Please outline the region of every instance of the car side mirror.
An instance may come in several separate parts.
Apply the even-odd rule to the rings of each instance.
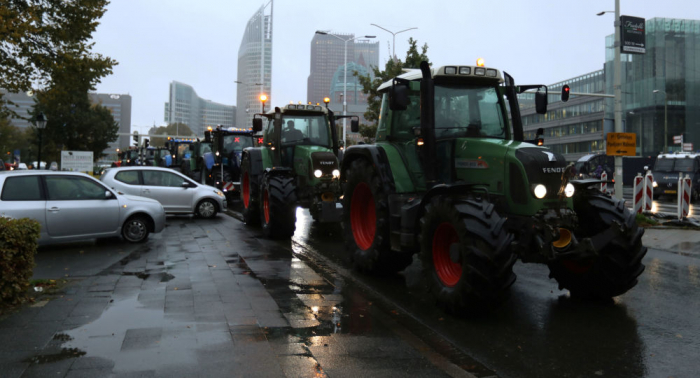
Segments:
[[[255,118],[252,120],[253,124],[253,132],[257,133],[258,132],[262,131],[263,124],[262,119],[263,118]]]
[[[352,119],[351,122],[351,130],[354,134],[355,133],[359,132],[359,120],[355,119]]]
[[[185,181],[184,181],[181,186],[186,189],[192,186],[191,185],[189,182]]]
[[[113,193],[111,191],[107,190],[105,192],[105,199],[109,199],[113,197]]]

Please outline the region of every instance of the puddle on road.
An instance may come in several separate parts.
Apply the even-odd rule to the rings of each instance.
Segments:
[[[677,244],[670,249],[681,251],[684,252],[691,252],[700,253],[700,242],[689,242],[685,241]]]

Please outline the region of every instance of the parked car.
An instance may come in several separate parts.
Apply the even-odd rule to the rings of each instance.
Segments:
[[[108,168],[100,178],[104,184],[120,192],[133,195],[138,195],[158,200],[163,206],[167,214],[188,214],[192,213],[203,218],[212,218],[219,212],[227,209],[227,202],[223,192],[214,187],[197,183],[182,174],[171,169],[160,167],[135,166]]]
[[[0,172],[0,216],[15,218],[33,218],[41,224],[41,234],[39,242],[43,244],[57,242],[116,236],[120,235],[129,242],[144,242],[150,233],[159,233],[165,226],[165,211],[158,201],[146,198],[119,194],[95,179],[85,174],[76,172],[60,172],[36,170],[27,171]]]
[[[652,172],[654,180],[653,185],[653,198],[657,199],[663,195],[669,195],[673,198],[677,198],[679,177],[690,177],[692,183],[691,188],[691,202],[697,202],[700,198],[700,154],[692,153],[668,153],[666,154],[660,154],[656,160]]]

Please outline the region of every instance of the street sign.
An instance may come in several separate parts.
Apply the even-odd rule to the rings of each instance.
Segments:
[[[678,135],[673,137],[674,144],[683,144],[683,135]]]
[[[683,143],[683,151],[693,151],[693,143]]]
[[[75,171],[82,172],[93,172],[93,151],[61,151],[61,170]]]
[[[628,16],[620,16],[620,26],[621,32],[620,41],[621,53],[630,54],[643,54],[646,52],[645,45],[645,19],[643,18]]]
[[[610,132],[607,133],[606,154],[610,156],[636,156],[636,133],[618,133]]]

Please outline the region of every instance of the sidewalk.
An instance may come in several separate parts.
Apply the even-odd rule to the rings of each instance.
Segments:
[[[168,227],[129,255],[98,274],[77,281],[63,293],[31,305],[0,321],[0,376],[9,377],[335,377],[444,377],[457,370],[457,376],[472,376],[453,365],[437,363],[430,351],[411,343],[396,330],[397,326],[389,314],[380,310],[363,293],[337,277],[331,279],[312,269],[277,243],[261,239],[235,219],[222,215],[210,221],[168,217]]]

